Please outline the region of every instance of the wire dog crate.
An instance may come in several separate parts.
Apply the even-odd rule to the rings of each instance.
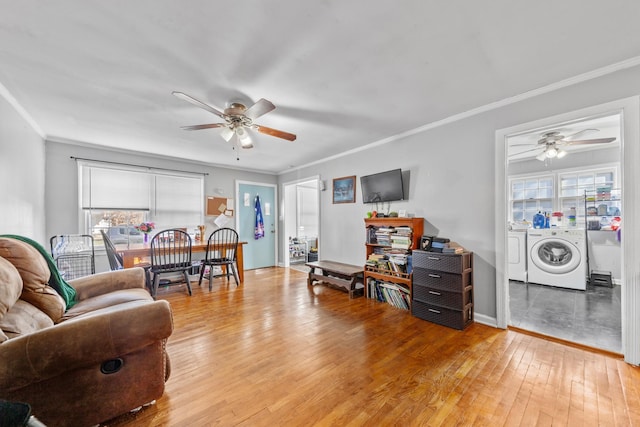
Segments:
[[[90,275],[95,273],[95,261],[94,240],[91,235],[58,235],[51,237],[50,242],[52,256],[62,277],[66,280],[71,280],[76,278]]]

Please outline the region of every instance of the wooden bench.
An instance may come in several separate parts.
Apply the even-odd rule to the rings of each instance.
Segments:
[[[341,290],[345,290],[349,293],[349,297],[353,298],[364,294],[364,284],[363,282],[364,270],[363,266],[351,265],[333,261],[317,261],[305,263],[310,269],[308,279],[308,286],[313,286],[315,282],[322,282]],[[317,272],[318,269],[322,271],[321,273]]]

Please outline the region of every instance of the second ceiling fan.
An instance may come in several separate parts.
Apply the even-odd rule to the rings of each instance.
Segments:
[[[232,102],[223,112],[182,92],[175,91],[171,93],[177,97],[212,113],[224,120],[224,123],[215,123],[187,126],[183,126],[182,129],[189,130],[196,130],[216,128],[221,128],[221,135],[226,141],[230,141],[235,134],[239,146],[246,149],[253,147],[253,143],[247,130],[251,129],[264,134],[284,139],[290,141],[296,141],[296,135],[294,134],[271,128],[254,123],[252,121],[277,108],[269,101],[262,98],[248,108],[240,102]]]
[[[571,139],[588,132],[597,132],[599,129],[585,129],[570,135],[566,136],[557,131],[551,131],[543,133],[536,143],[537,147],[513,155],[517,155],[533,151],[542,150],[536,155],[536,159],[543,161],[554,158],[561,158],[568,154],[566,150],[562,149],[563,146],[586,145],[610,143],[617,139],[614,137],[591,139]],[[514,144],[513,146],[533,145],[532,144]]]

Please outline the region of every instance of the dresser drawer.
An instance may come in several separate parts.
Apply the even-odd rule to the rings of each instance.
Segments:
[[[462,292],[454,292],[418,285],[413,286],[413,297],[414,301],[419,301],[425,303],[446,307],[457,310],[460,310],[471,302],[472,296],[470,287],[466,290]]]
[[[414,267],[413,272],[413,284],[419,285],[457,292],[462,292],[465,287],[471,285],[471,279],[472,271],[468,270],[461,274],[455,274],[434,270]]]
[[[446,254],[414,250],[412,254],[413,267],[416,267],[453,273],[460,273],[472,267],[471,262],[471,253],[455,254]]]
[[[454,310],[433,305],[417,301],[414,300],[412,306],[412,314],[417,317],[428,321],[452,328],[461,330],[473,322],[473,304],[466,305],[463,310]]]

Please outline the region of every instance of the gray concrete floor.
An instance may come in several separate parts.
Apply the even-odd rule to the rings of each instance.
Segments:
[[[622,354],[621,325],[621,293],[620,286],[609,287],[588,285],[586,291],[575,290],[515,281],[510,281],[510,325],[523,329]]]

